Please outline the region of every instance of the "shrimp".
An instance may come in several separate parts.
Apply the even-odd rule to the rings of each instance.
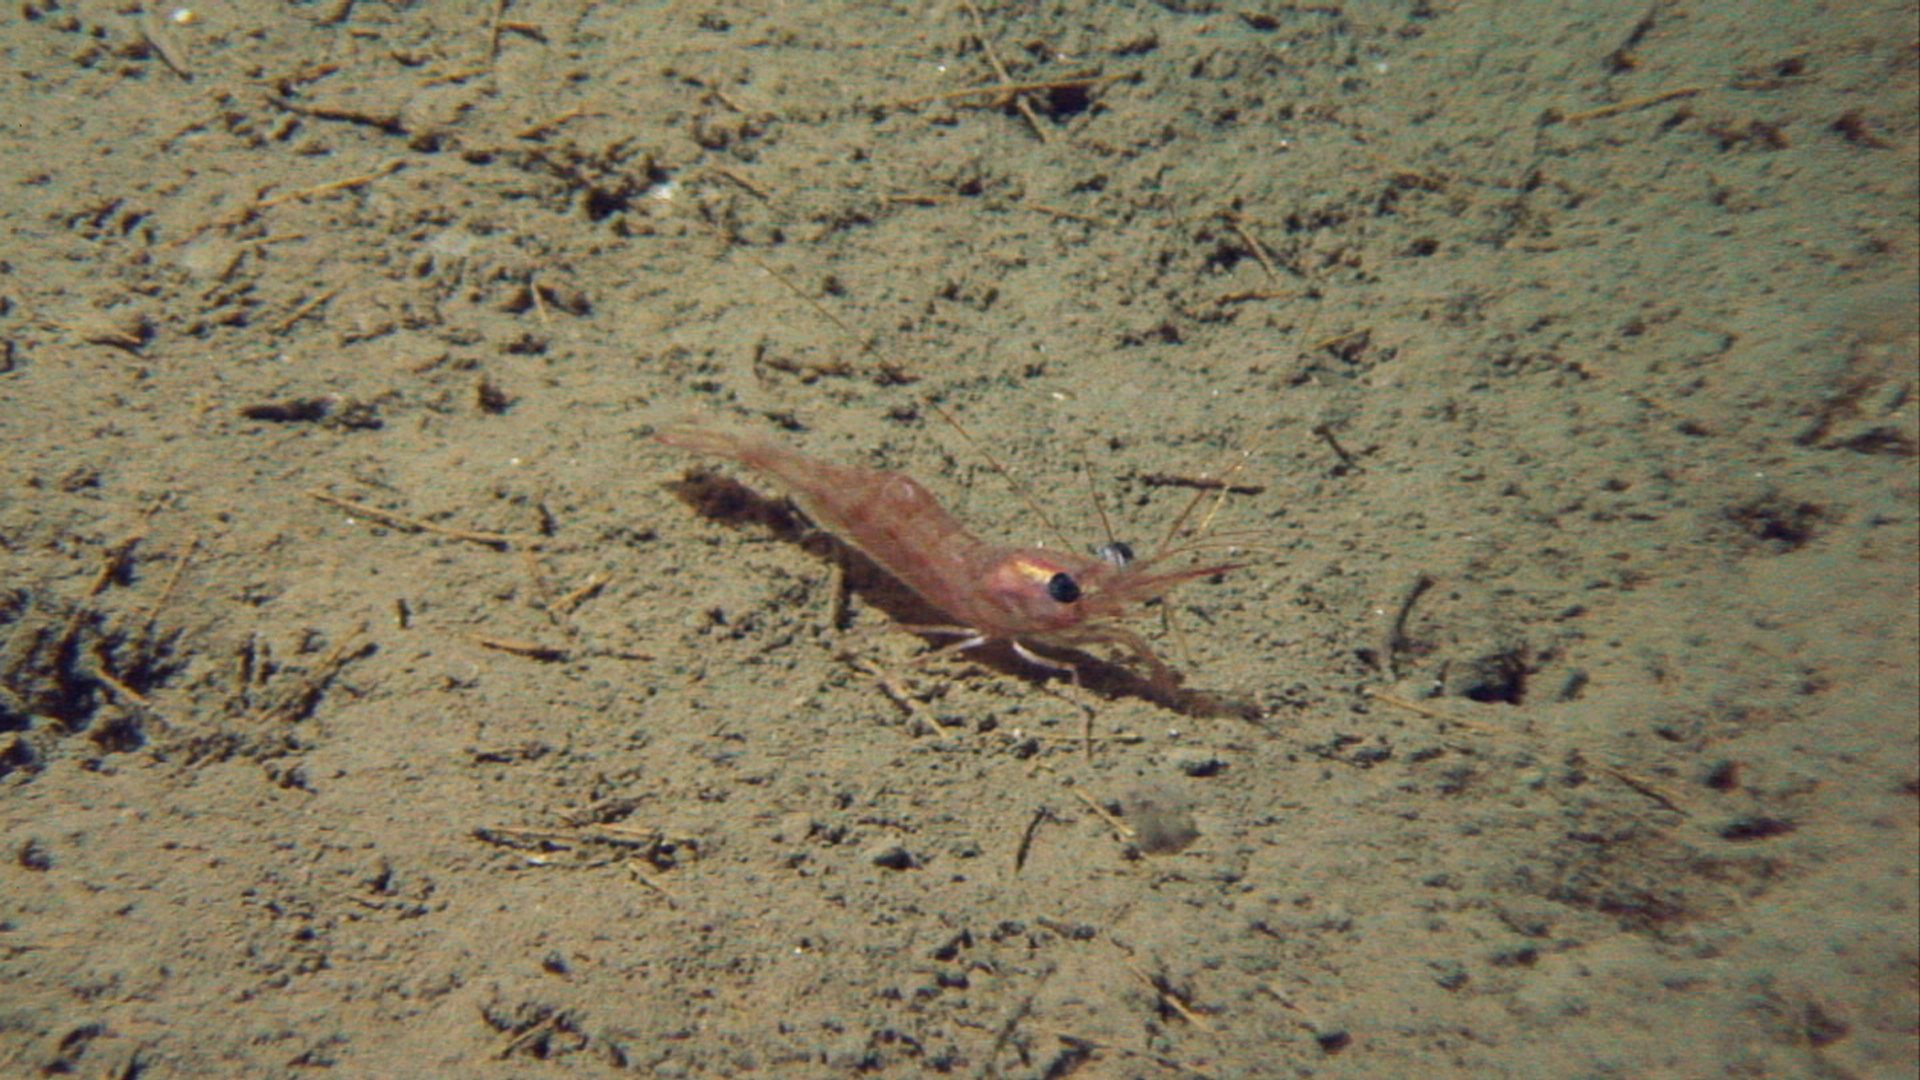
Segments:
[[[1166,567],[1167,561],[1193,549],[1177,548],[1132,561],[1099,559],[1060,550],[994,544],[974,536],[919,483],[904,474],[821,461],[771,442],[707,429],[676,427],[655,433],[657,442],[696,453],[728,458],[779,481],[815,523],[868,558],[954,622],[954,626],[909,628],[922,632],[956,633],[963,637],[935,653],[956,652],[1003,640],[1028,662],[1078,677],[1076,667],[1038,656],[1028,646],[1078,650],[1098,644],[1115,647],[1147,668],[1150,685],[1158,695],[1176,695],[1182,678],[1137,633],[1122,624],[1137,608],[1186,582],[1240,568],[1236,563]]]

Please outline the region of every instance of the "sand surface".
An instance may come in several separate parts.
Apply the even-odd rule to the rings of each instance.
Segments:
[[[25,0],[0,21],[7,127],[0,157],[0,1076],[599,1078],[1911,1078],[1916,1068],[1916,506],[1920,107],[1913,4],[1330,3],[778,4],[371,3],[139,5]],[[821,459],[909,473],[982,538],[1083,552],[1107,541],[1241,565],[1185,584],[1130,623],[1186,680],[1173,692],[1103,645],[1064,655],[1077,680],[994,647],[915,663],[944,638],[899,629],[942,617],[808,526],[777,480],[653,442],[658,427],[691,422],[778,441]]]

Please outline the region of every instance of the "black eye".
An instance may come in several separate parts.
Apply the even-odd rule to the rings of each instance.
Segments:
[[[1082,594],[1081,588],[1069,574],[1062,572],[1056,574],[1047,582],[1047,592],[1050,597],[1060,603],[1071,603],[1079,599]]]

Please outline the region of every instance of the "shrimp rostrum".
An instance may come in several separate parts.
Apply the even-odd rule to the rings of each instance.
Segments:
[[[961,651],[992,642],[1006,642],[1024,659],[1052,670],[1076,673],[1074,666],[1039,656],[1031,647],[1081,650],[1091,646],[1112,646],[1143,667],[1156,695],[1175,695],[1182,679],[1126,622],[1138,608],[1186,582],[1238,568],[1236,563],[1196,564],[1189,560],[1195,547],[1174,547],[1134,561],[1111,561],[1062,550],[994,544],[974,536],[918,482],[903,474],[818,460],[772,442],[708,429],[675,426],[656,433],[658,442],[696,453],[729,458],[780,482],[813,522],[862,554],[954,622],[952,626],[912,628],[962,635],[942,651]]]

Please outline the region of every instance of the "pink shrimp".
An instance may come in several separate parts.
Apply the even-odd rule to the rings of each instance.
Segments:
[[[1182,548],[1121,564],[1064,551],[993,544],[973,536],[917,482],[904,474],[824,462],[770,442],[706,429],[672,428],[656,433],[658,442],[693,452],[729,458],[780,481],[814,522],[863,554],[957,624],[951,627],[916,627],[921,631],[960,633],[964,638],[942,651],[958,651],[1005,640],[1024,659],[1052,670],[1077,673],[1071,665],[1045,659],[1028,650],[1027,644],[1074,649],[1089,645],[1114,645],[1147,666],[1154,691],[1171,696],[1181,679],[1136,632],[1120,624],[1141,604],[1161,596],[1184,582],[1236,569],[1241,564],[1162,566]]]

